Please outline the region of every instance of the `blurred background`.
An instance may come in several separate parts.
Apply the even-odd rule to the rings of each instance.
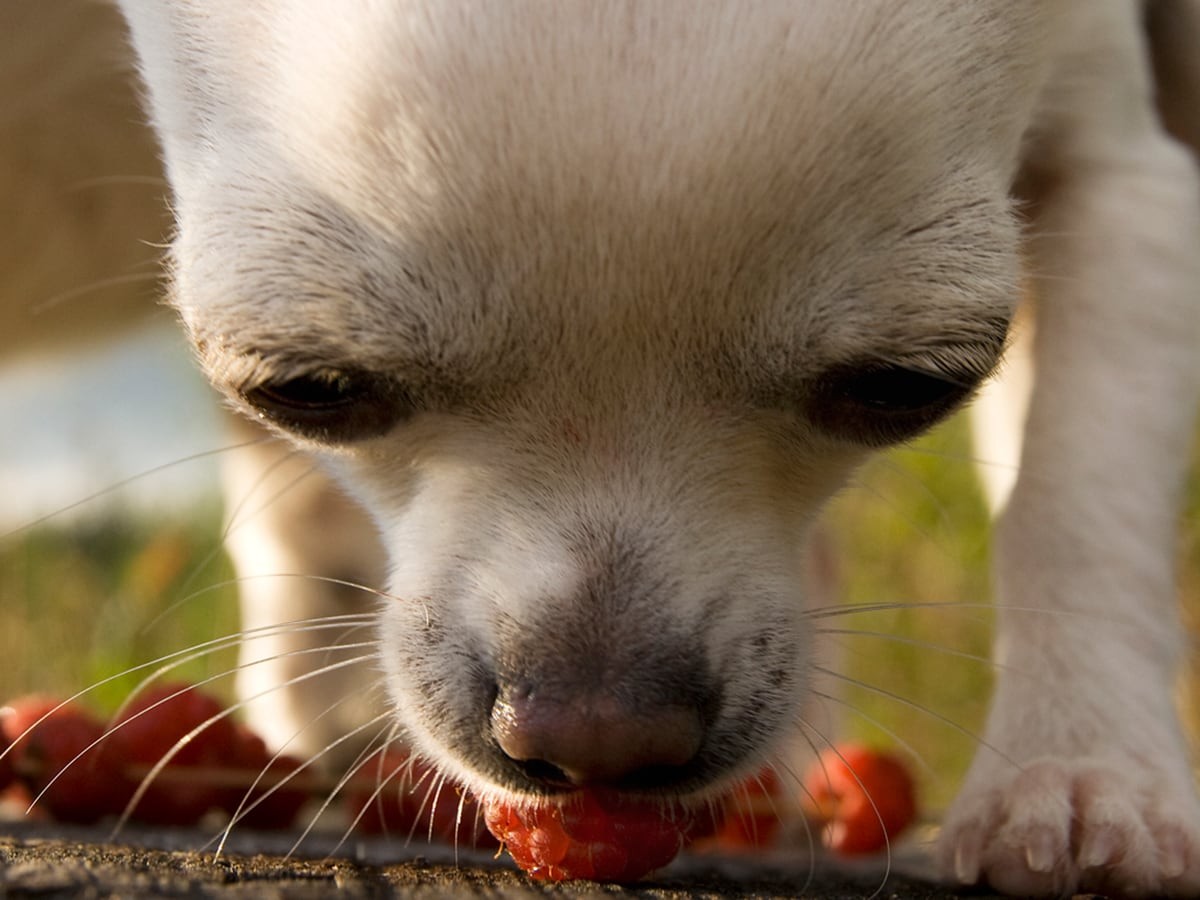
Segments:
[[[0,246],[0,700],[31,691],[71,694],[136,666],[237,629],[233,575],[222,549],[223,524],[217,469],[225,437],[216,401],[192,367],[181,337],[155,303],[157,258],[169,228],[153,143],[143,129],[116,19],[106,5],[85,0],[5,0],[0,5],[0,217],[8,226]],[[930,807],[944,803],[966,763],[986,708],[991,634],[988,525],[963,418],[959,417],[917,443],[883,456],[859,475],[828,512],[845,604],[879,604],[883,609],[824,621],[828,627],[858,632],[822,637],[841,654],[844,700],[827,702],[848,735],[897,747],[920,762]],[[1192,468],[1179,547],[1182,596],[1192,636],[1200,613],[1200,481]],[[230,670],[231,651],[199,657],[176,674],[196,681]],[[100,684],[88,701],[110,711],[139,679],[134,673]]]

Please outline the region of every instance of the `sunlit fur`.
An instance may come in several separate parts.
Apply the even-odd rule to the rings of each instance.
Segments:
[[[170,250],[171,296],[215,385],[246,410],[255,390],[319,370],[367,370],[402,384],[408,415],[365,440],[289,435],[330,469],[369,513],[336,511],[333,544],[362,551],[348,581],[372,583],[387,556],[377,656],[404,739],[484,796],[536,797],[543,788],[507,766],[483,727],[500,672],[532,673],[546,684],[593,682],[588,691],[652,710],[690,677],[720,696],[683,792],[699,802],[778,756],[806,713],[822,648],[803,596],[812,577],[802,548],[820,508],[876,446],[894,438],[887,426],[827,395],[841,374],[892,365],[941,373],[969,388],[997,366],[1027,265],[1037,286],[1035,370],[1020,472],[998,534],[999,683],[979,754],[943,827],[938,854],[946,876],[1019,894],[1200,892],[1200,813],[1170,692],[1179,645],[1171,560],[1173,517],[1198,391],[1200,201],[1192,158],[1159,127],[1136,5],[1125,0],[991,0],[905,4],[851,0],[764,3],[329,3],[316,0],[123,0],[162,147],[179,230]],[[233,539],[247,570],[286,571],[309,560],[305,530],[277,509]],[[314,717],[301,679],[277,667],[294,645],[286,629],[242,692],[277,688],[297,705],[274,728],[284,736]],[[279,584],[247,609],[251,627],[325,615],[339,607],[318,589],[298,616]],[[276,462],[299,485],[308,465],[266,443]]]

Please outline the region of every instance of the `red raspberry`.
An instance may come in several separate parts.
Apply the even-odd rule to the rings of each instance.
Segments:
[[[5,742],[14,744],[10,756],[15,774],[34,798],[41,794],[38,804],[59,821],[88,824],[121,811],[129,796],[129,790],[118,768],[101,745],[88,749],[104,735],[103,724],[74,704],[61,705],[55,697],[29,696],[13,701],[0,710],[0,730]]]
[[[233,722],[227,717],[214,721],[175,754],[167,766],[146,789],[132,815],[144,823],[166,825],[193,825],[209,810],[221,805],[223,789],[219,782],[200,771],[231,767],[237,756],[237,734]],[[127,765],[146,771],[171,752],[180,739],[209,719],[223,712],[224,708],[220,702],[187,684],[165,684],[146,691],[133,702],[113,725],[116,729],[108,741],[112,753]]]
[[[454,781],[446,781],[438,790],[436,769],[399,749],[374,752],[361,767],[345,800],[351,817],[358,817],[356,827],[366,834],[427,837],[458,846],[482,848],[496,845],[481,822],[477,800]]]
[[[632,882],[670,862],[686,844],[695,826],[695,815],[678,805],[593,790],[581,790],[561,804],[520,807],[495,800],[484,805],[486,826],[506,847],[520,868],[536,880],[554,881],[577,878],[601,881]]]
[[[807,816],[823,826],[826,844],[836,852],[844,854],[867,854],[881,851],[915,819],[917,806],[914,780],[903,762],[890,754],[851,744],[844,744],[828,750],[806,771],[803,783],[806,796],[801,800]]]

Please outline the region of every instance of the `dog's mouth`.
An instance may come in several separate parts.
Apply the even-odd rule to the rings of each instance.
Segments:
[[[778,804],[778,780],[768,767],[754,775],[707,796],[672,796],[657,788],[649,791],[610,785],[565,785],[560,792],[530,798],[503,791],[468,792],[475,818],[525,872],[535,879],[553,881],[581,878],[617,882],[633,882],[671,862],[684,848],[735,850],[769,845],[783,823],[782,807]],[[490,838],[477,829],[467,843],[484,847]],[[458,822],[464,819],[460,803]]]

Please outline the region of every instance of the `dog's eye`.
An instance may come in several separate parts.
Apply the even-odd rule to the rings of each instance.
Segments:
[[[979,378],[971,375],[960,376],[894,364],[873,364],[862,367],[848,367],[826,375],[818,384],[809,409],[810,416],[823,429],[836,436],[874,445],[893,443],[911,438],[936,423],[968,398],[977,386]]]
[[[262,382],[241,392],[243,398],[255,411],[278,426],[314,440],[332,443],[352,442],[384,433],[410,412],[411,406],[404,393],[391,379],[374,373],[327,368],[279,380]]]

